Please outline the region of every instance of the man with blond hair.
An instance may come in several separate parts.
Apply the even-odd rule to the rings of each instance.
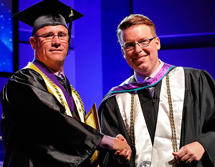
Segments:
[[[155,26],[149,18],[143,15],[137,14],[132,14],[122,20],[117,29],[117,34],[123,55],[130,67],[134,70],[134,74],[120,85],[112,88],[104,98],[100,106],[99,111],[101,122],[102,132],[111,136],[116,136],[119,132],[124,136],[133,150],[130,163],[126,164],[127,167],[146,167],[144,166],[161,167],[185,166],[187,165],[199,167],[205,166],[210,167],[215,166],[215,145],[213,144],[215,140],[215,83],[212,77],[206,71],[189,68],[178,67],[162,62],[158,57],[158,51],[161,47],[160,40],[156,34]],[[104,163],[107,166],[120,165],[109,152]]]

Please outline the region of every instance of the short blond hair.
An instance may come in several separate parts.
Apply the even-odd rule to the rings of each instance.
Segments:
[[[143,15],[139,14],[131,14],[131,15],[124,18],[120,23],[117,28],[117,35],[119,43],[122,44],[121,37],[122,31],[123,31],[130,27],[135,25],[139,25],[143,24],[149,26],[151,30],[151,32],[154,37],[157,36],[156,33],[156,31],[154,23],[147,17]]]

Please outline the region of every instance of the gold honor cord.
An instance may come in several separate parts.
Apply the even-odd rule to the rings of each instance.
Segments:
[[[173,108],[171,94],[170,87],[169,74],[167,74],[166,77],[166,84],[167,88],[168,100],[170,115],[170,120],[172,135],[172,139],[173,151],[176,152],[178,151],[177,143],[176,134],[174,119]],[[177,167],[179,167],[179,161],[176,160],[176,156],[175,159]]]
[[[84,124],[85,121],[85,117],[84,119],[85,115],[85,110],[82,99],[81,98],[79,94],[72,86],[71,84],[72,96],[74,101],[76,105],[78,111],[79,117],[82,123],[83,122]]]
[[[50,80],[43,72],[36,67],[33,63],[29,62],[27,66],[23,68],[26,68],[24,69],[28,68],[33,70],[37,72],[41,75],[45,82],[49,93],[53,94],[60,103],[64,106],[66,114],[72,117],[72,115],[70,109],[68,105],[65,97],[61,89]]]
[[[131,92],[131,104],[130,119],[130,133],[132,145],[132,149],[135,150],[135,143],[134,128],[134,118],[135,120],[134,111],[134,96],[135,92]]]

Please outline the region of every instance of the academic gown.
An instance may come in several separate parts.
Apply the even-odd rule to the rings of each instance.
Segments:
[[[29,69],[22,69],[13,75],[3,89],[1,95],[2,100],[3,112],[1,123],[1,129],[5,150],[4,167],[15,167],[19,166],[24,167],[67,167],[86,166],[90,166],[89,159],[103,138],[103,135],[89,126],[81,122],[74,118],[64,114],[65,113],[65,109],[57,100],[53,95],[48,92],[44,81],[40,74],[33,70]]]
[[[201,160],[196,164],[191,164],[188,166],[199,167],[215,167],[215,143],[214,145],[215,137],[215,83],[213,79],[207,72],[189,68],[184,68],[185,76],[185,91],[182,120],[181,135],[180,144],[180,148],[187,144],[192,142],[197,141],[205,148],[205,152]],[[102,132],[106,134],[111,136],[115,136],[118,134],[122,134],[126,139],[131,148],[131,139],[127,131],[121,115],[119,109],[115,96],[112,96],[101,103],[99,110],[99,114],[101,121],[101,126]],[[153,143],[154,138],[158,112],[160,98],[161,82],[161,81],[155,85],[155,90],[153,98],[147,89],[139,90],[138,93],[143,113],[152,142]],[[107,153],[106,158],[103,163],[103,166],[117,166],[134,167],[135,165],[134,156],[135,158],[135,149],[132,153],[131,161],[126,165],[122,165],[118,164],[113,156],[109,153]],[[180,166],[185,166],[187,165],[181,162]]]

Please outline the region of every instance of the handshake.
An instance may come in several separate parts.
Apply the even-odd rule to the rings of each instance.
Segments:
[[[132,152],[130,147],[127,143],[127,142],[123,136],[119,134],[115,139],[114,137],[114,142],[113,149],[112,151],[114,152],[114,156],[115,156],[118,162],[118,163],[123,164],[125,164],[129,162],[130,160],[131,154]]]

